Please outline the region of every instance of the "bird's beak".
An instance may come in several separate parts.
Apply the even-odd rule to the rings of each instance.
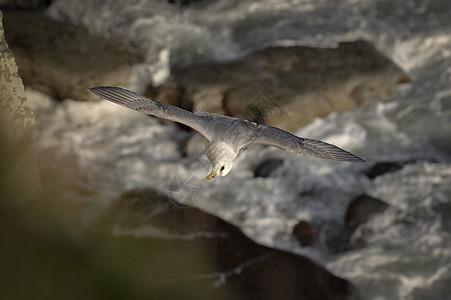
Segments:
[[[210,174],[205,178],[208,180],[209,180],[213,178],[215,178],[216,174],[216,171],[214,170],[212,170]]]

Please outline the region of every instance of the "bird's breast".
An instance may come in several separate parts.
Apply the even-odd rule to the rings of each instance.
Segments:
[[[234,148],[224,142],[209,142],[211,143],[206,143],[206,152],[207,156],[211,163],[215,162],[216,161],[233,161],[238,153],[238,150],[232,149]]]

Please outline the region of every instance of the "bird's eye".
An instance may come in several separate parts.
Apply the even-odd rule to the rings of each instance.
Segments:
[[[223,165],[220,169],[220,171],[223,171],[225,168]]]

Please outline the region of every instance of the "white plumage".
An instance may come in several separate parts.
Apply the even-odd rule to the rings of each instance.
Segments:
[[[364,160],[351,153],[333,145],[320,141],[298,137],[281,129],[227,116],[203,112],[192,113],[179,107],[154,101],[148,98],[128,90],[117,87],[96,87],[89,89],[94,93],[105,99],[118,104],[147,114],[181,123],[194,129],[203,135],[206,140],[206,154],[212,165],[212,172],[205,178],[210,179],[217,175],[224,176],[230,172],[239,150],[253,144],[262,144],[276,147],[286,151],[313,156],[321,158],[352,162],[363,162]]]

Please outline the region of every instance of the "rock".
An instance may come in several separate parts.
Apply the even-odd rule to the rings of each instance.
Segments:
[[[367,170],[364,173],[369,177],[367,178],[373,179],[384,174],[394,172],[401,169],[405,166],[409,164],[414,164],[420,162],[429,162],[434,163],[438,161],[434,159],[412,159],[408,160],[395,162],[379,162],[375,164]]]
[[[129,235],[139,236],[143,242],[166,250],[165,254],[169,261],[180,262],[180,270],[170,270],[179,277],[174,278],[164,273],[158,276],[162,282],[166,282],[169,288],[177,289],[180,283],[203,283],[210,287],[220,297],[231,299],[359,299],[358,293],[355,287],[347,281],[337,277],[308,258],[257,244],[246,236],[241,230],[220,218],[193,207],[181,207],[172,203],[166,195],[150,190],[134,190],[123,194],[99,222],[98,228],[113,228],[119,240]],[[196,257],[201,257],[205,265],[211,268],[200,276],[182,267],[183,256],[193,251],[196,253]]]
[[[443,230],[447,232],[451,232],[451,217],[450,219],[451,213],[451,198],[449,195],[446,201],[436,203],[432,208],[432,209],[435,213],[441,217],[441,221]]]
[[[374,48],[368,41],[342,42],[337,48],[289,47],[272,47],[254,52],[241,58],[226,63],[213,63],[172,70],[173,80],[155,90],[149,88],[147,94],[156,96],[158,101],[175,103],[187,109],[231,115],[274,126],[290,131],[294,131],[310,122],[317,117],[323,117],[334,111],[338,112],[357,109],[375,101],[381,101],[393,98],[396,93],[396,88],[399,83],[409,82],[407,75],[398,67]]]
[[[202,1],[204,0],[167,0],[168,3],[174,4],[182,6],[192,5]]]
[[[353,248],[365,246],[365,233],[359,232],[358,229],[363,225],[369,222],[373,218],[382,213],[391,206],[383,200],[363,194],[352,200],[348,205],[345,217],[345,225],[344,246],[341,248]]]
[[[318,228],[309,222],[304,220],[300,220],[293,228],[293,234],[299,242],[303,247],[312,245],[317,241],[318,237]]]
[[[35,147],[35,145],[30,135],[30,129],[34,122],[34,115],[28,105],[22,81],[18,73],[18,68],[16,64],[14,55],[10,50],[5,40],[2,22],[3,16],[0,10],[0,109],[0,138],[2,146],[0,151],[3,156],[12,155],[12,164],[6,174],[4,179],[10,188],[14,188],[22,201],[33,199],[39,196],[41,189]]]
[[[384,174],[397,171],[398,170],[402,169],[402,167],[409,163],[406,162],[379,162],[375,164],[372,167],[365,171],[365,174],[369,177],[367,178],[373,179]]]
[[[257,177],[268,177],[274,172],[282,166],[284,161],[283,159],[275,158],[271,158],[265,160],[258,164],[256,168],[254,170],[254,176]]]
[[[0,9],[18,9],[31,10],[44,9],[48,7],[55,0],[0,0]]]
[[[16,58],[19,69],[19,73],[25,85],[45,93],[57,99],[64,99],[69,98],[79,100],[87,100],[94,97],[87,88],[97,85],[126,85],[131,75],[131,64],[138,59],[137,55],[118,41],[108,40],[89,33],[87,29],[68,24],[57,22],[50,19],[38,12],[14,11],[8,11],[5,15],[5,26],[6,38]]]

